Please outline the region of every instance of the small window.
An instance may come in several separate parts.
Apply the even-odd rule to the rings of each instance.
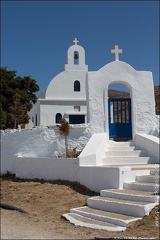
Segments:
[[[34,124],[34,117],[32,115],[32,121]]]
[[[60,121],[62,118],[62,114],[61,113],[57,113],[56,116],[56,123],[60,123]]]
[[[74,106],[74,111],[78,111],[79,113],[80,109],[80,106]]]
[[[74,91],[80,91],[80,83],[77,79],[74,83]]]
[[[81,124],[85,123],[85,115],[69,115],[69,123],[72,124]]]
[[[76,50],[74,53],[74,64],[79,64],[79,54]]]

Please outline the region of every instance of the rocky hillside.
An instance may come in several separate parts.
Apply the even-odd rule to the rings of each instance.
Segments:
[[[131,95],[127,92],[123,92],[115,90],[109,90],[109,98],[129,98],[130,96]],[[155,96],[156,108],[156,114],[159,115],[160,113],[160,86],[155,86],[154,89]]]
[[[155,86],[154,89],[155,94],[156,108],[156,114],[159,115],[160,115],[160,86]]]

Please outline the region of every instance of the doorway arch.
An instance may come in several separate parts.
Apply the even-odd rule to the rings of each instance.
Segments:
[[[126,139],[127,140],[132,139],[132,111],[130,86],[126,83],[119,81],[121,82],[113,82],[109,84],[108,89],[108,117],[109,137],[111,139],[118,140],[122,139],[122,140]]]

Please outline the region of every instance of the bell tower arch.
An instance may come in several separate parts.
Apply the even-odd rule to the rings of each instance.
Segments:
[[[78,70],[88,71],[88,67],[89,66],[85,65],[85,52],[84,48],[79,45],[78,44],[79,41],[78,41],[76,37],[74,41],[74,45],[73,45],[68,49],[67,54],[67,64],[65,64],[65,71]]]

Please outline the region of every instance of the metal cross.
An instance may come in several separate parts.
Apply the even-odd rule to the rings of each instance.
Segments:
[[[122,53],[122,49],[118,49],[118,45],[115,45],[115,49],[112,49],[111,52],[112,53],[116,54],[115,55],[115,59],[116,61],[119,60],[119,53]]]
[[[79,44],[79,42],[76,37],[75,40],[72,41],[75,43],[76,46],[78,42]]]

